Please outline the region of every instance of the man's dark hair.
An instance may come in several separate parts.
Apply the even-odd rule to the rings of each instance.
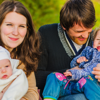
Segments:
[[[67,0],[67,2],[65,4],[62,8],[60,12],[60,23],[65,29],[66,27],[67,32],[71,26],[72,28],[75,23],[80,25],[81,27],[81,22],[85,28],[92,28],[94,25],[96,21],[95,16],[95,10],[92,2],[90,1],[92,0]]]

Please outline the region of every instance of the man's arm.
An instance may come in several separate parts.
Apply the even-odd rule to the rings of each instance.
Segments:
[[[92,74],[94,74],[96,79],[100,82],[100,63],[98,63],[96,67],[93,68]]]
[[[66,65],[68,64],[64,65],[66,64],[63,65],[66,66],[66,69],[64,69],[65,67],[62,68],[63,64],[62,66],[62,63],[60,68],[57,66],[59,62],[57,62],[59,61],[55,59],[57,58],[58,59],[60,60],[57,55],[53,55],[53,57],[51,56],[52,54],[51,48],[53,48],[52,44],[50,44],[48,46],[47,42],[50,41],[49,43],[53,43],[51,41],[53,40],[49,37],[47,37],[47,33],[48,34],[50,34],[50,32],[48,33],[48,31],[49,31],[53,28],[50,27],[49,29],[46,27],[47,28],[43,27],[39,29],[38,33],[40,37],[40,44],[41,42],[40,46],[40,50],[42,54],[41,55],[39,63],[38,68],[35,74],[36,78],[36,82],[37,86],[39,89],[43,89],[46,81],[47,75],[51,73],[52,72],[54,72],[52,71],[53,69],[55,73],[56,72],[61,72],[62,73],[66,71],[67,67]],[[50,45],[51,45],[49,48],[47,47]],[[57,32],[57,28],[55,28],[56,30]],[[48,40],[48,38],[50,39],[52,40]],[[52,51],[55,52],[55,51],[56,50]],[[52,69],[50,67],[51,65]],[[55,30],[54,33],[55,35]],[[52,60],[54,59],[55,61]],[[67,59],[66,62],[67,64]],[[55,27],[54,25],[53,27]],[[54,56],[55,58],[53,58]]]

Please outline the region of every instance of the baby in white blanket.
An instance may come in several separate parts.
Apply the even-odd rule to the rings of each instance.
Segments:
[[[0,100],[20,100],[26,93],[28,89],[28,83],[27,78],[25,74],[22,69],[17,69],[18,63],[19,65],[19,60],[13,59],[11,59],[10,54],[6,49],[0,46]]]

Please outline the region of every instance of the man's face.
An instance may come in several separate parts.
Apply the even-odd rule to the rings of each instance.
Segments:
[[[71,40],[73,40],[76,44],[81,45],[85,44],[88,38],[88,37],[92,30],[92,28],[85,28],[81,23],[81,27],[79,24],[74,24],[74,26],[70,28],[69,29],[67,32],[67,33]]]

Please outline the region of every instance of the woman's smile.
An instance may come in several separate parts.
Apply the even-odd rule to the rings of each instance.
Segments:
[[[11,41],[16,41],[20,38],[15,38],[9,37]]]
[[[9,47],[12,48],[14,48],[21,44],[24,39],[27,32],[27,26],[26,28],[27,20],[23,15],[22,15],[15,12],[11,12],[7,14],[2,24],[1,25],[1,38],[4,44]],[[18,19],[20,20],[17,20]]]

